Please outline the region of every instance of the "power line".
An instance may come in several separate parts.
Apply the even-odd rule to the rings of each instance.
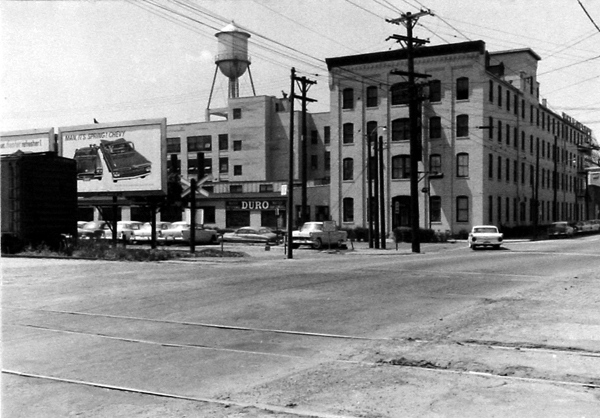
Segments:
[[[586,15],[596,28],[600,33],[600,28],[595,22],[584,6],[581,2],[580,0],[577,0],[579,4],[585,13]]]

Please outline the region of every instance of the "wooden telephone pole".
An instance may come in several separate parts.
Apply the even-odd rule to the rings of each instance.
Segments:
[[[419,117],[419,104],[418,89],[414,79],[430,77],[426,74],[415,73],[414,68],[414,53],[415,45],[420,46],[429,42],[413,37],[413,29],[419,18],[425,15],[433,15],[430,11],[421,10],[419,13],[413,14],[409,12],[396,19],[390,19],[385,21],[394,24],[403,24],[407,30],[407,36],[398,35],[394,35],[389,38],[405,43],[405,48],[407,52],[408,66],[408,72],[396,70],[391,72],[392,74],[408,76],[409,109],[410,131],[410,193],[411,197],[410,204],[412,243],[412,252],[416,253],[420,253],[419,220],[419,190],[418,185],[419,179],[418,164],[422,159],[422,150],[420,134]]]

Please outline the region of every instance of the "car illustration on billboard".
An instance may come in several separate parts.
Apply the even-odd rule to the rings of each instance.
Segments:
[[[136,150],[134,145],[131,141],[127,141],[123,137],[113,141],[105,140],[100,140],[100,148],[109,171],[111,172],[114,182],[126,179],[143,178],[150,174],[151,170],[151,162]]]
[[[106,194],[124,194],[129,196],[163,195],[167,192],[166,158],[166,118],[157,119],[126,121],[121,122],[65,127],[60,127],[57,140],[58,149],[62,157],[75,159],[77,163],[77,183],[78,193],[83,197]]]
[[[77,164],[77,179],[87,181],[94,179],[101,180],[103,173],[103,169],[100,155],[99,154],[99,147],[96,145],[90,145],[90,146],[77,149],[75,152],[73,159],[75,159]]]

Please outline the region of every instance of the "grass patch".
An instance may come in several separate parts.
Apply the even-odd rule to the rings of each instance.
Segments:
[[[59,252],[51,250],[48,246],[43,245],[36,247],[27,247],[18,255],[37,257],[60,257],[78,259],[91,259],[121,261],[158,261],[173,260],[185,258],[232,258],[243,257],[247,255],[239,252],[227,251],[221,251],[220,249],[210,248],[203,249],[192,254],[188,251],[184,251],[161,249],[147,249],[118,246],[114,247],[108,242],[91,240],[87,241],[81,240],[72,248],[65,252]]]

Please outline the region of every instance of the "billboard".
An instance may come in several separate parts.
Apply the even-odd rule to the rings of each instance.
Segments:
[[[77,163],[77,177],[78,193],[87,194],[108,194],[141,195],[166,193],[166,119],[145,120],[58,128],[58,143],[62,157],[75,159]]]
[[[19,151],[28,153],[31,152],[42,152],[55,151],[54,146],[54,128],[49,129],[29,130],[0,133],[0,155],[7,155]]]

